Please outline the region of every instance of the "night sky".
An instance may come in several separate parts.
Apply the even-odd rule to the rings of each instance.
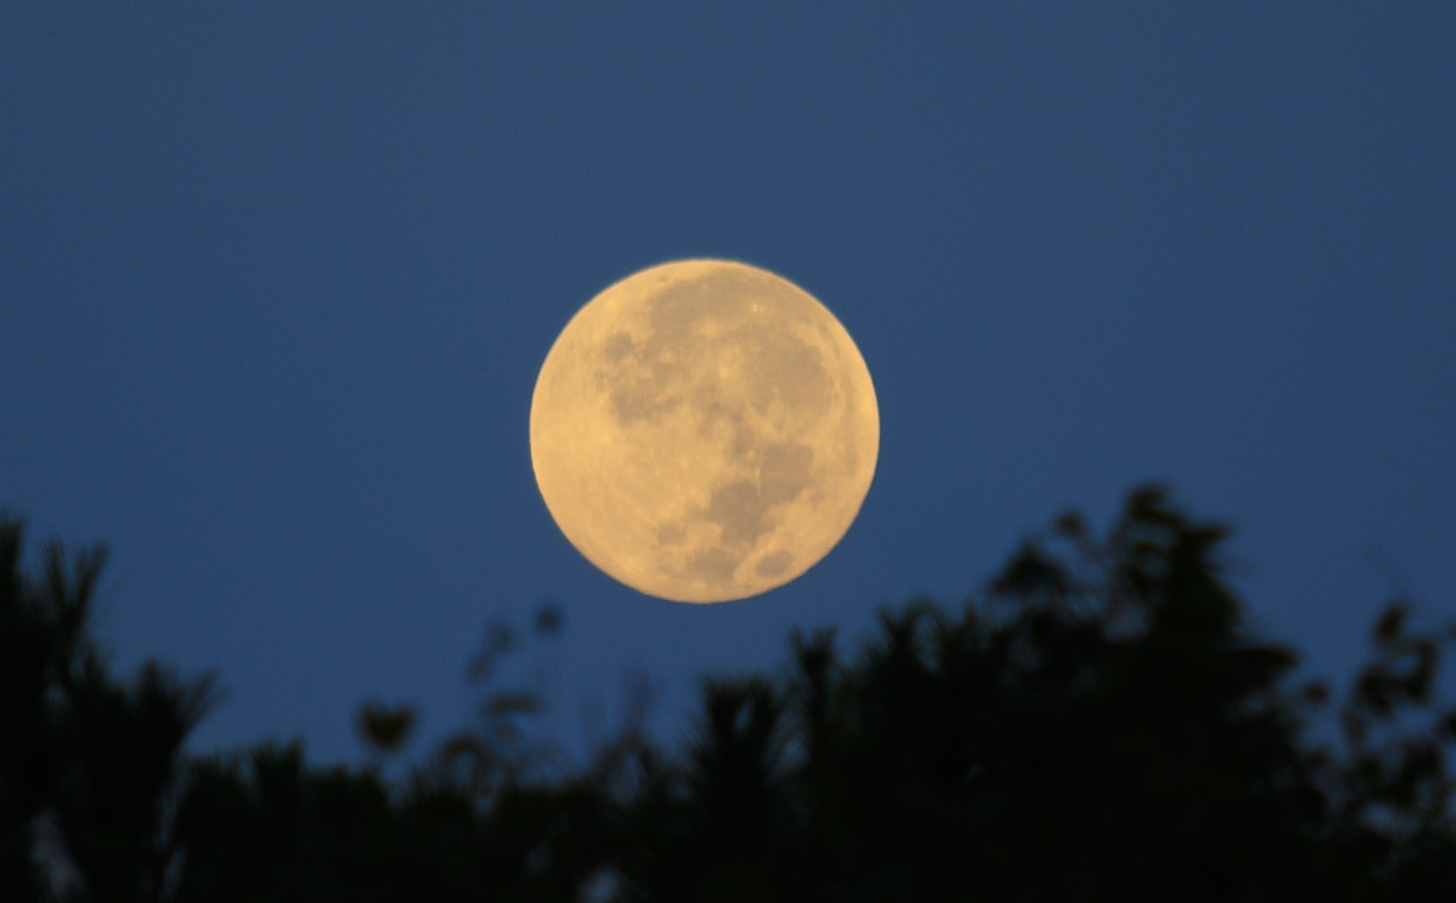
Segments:
[[[877,607],[925,593],[955,605],[986,582],[1026,536],[1072,506],[1104,528],[1131,487],[1161,479],[1191,511],[1237,528],[1229,553],[1255,629],[1303,648],[1309,672],[1343,678],[1363,659],[1370,622],[1392,591],[1411,592],[1425,625],[1456,618],[1456,4],[1260,3],[981,4],[315,3],[167,4],[6,3],[0,9],[0,505],[29,519],[32,536],[111,546],[96,630],[123,670],[153,655],[192,674],[215,667],[229,697],[193,737],[196,751],[301,735],[316,760],[357,760],[351,715],[369,697],[420,705],[424,742],[468,723],[465,666],[492,617],[524,624],[543,599],[563,606],[563,636],[520,659],[547,684],[561,738],[577,743],[594,707],[615,711],[624,673],[644,668],[660,686],[654,729],[680,737],[698,677],[784,662],[790,628],[836,625],[850,643],[870,632]],[[753,600],[701,608],[649,599],[604,577],[570,547],[549,517],[532,477],[526,425],[534,380],[551,342],[578,307],[615,280],[657,262],[700,255],[742,260],[779,272],[823,300],[855,338],[874,377],[883,426],[878,471],[859,518],[837,549],[798,582]]]

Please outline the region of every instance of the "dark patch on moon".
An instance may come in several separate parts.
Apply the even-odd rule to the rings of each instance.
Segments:
[[[715,547],[696,552],[688,563],[687,572],[716,585],[730,585],[739,559],[723,548]]]
[[[806,445],[795,443],[776,443],[765,447],[759,474],[759,488],[762,499],[767,505],[780,504],[797,498],[810,483],[814,454],[813,449]]]
[[[722,542],[727,547],[740,550],[751,548],[758,538],[770,529],[769,514],[773,507],[793,500],[803,493],[810,483],[814,454],[810,446],[794,443],[774,443],[765,447],[756,480],[736,480],[715,489],[703,518],[720,526]]]
[[[834,381],[825,368],[820,349],[787,334],[759,327],[741,339],[744,345],[753,349],[753,366],[743,374],[747,387],[749,404],[761,415],[767,414],[776,401],[794,413],[795,422],[814,422],[829,413],[834,397]]]
[[[768,507],[763,501],[758,487],[748,480],[739,480],[724,485],[715,490],[704,514],[706,520],[719,526],[723,545],[733,548],[749,548],[767,528],[766,519]]]
[[[629,386],[620,388],[612,392],[613,411],[619,423],[625,426],[642,421],[656,421],[679,405],[680,399],[663,396],[653,390],[650,382],[639,381]]]
[[[788,550],[779,550],[761,559],[755,568],[756,575],[765,579],[776,579],[788,571],[791,564],[793,556]]]
[[[625,358],[633,354],[635,350],[635,344],[630,334],[625,331],[619,331],[609,336],[603,347],[603,356],[612,363],[619,363]]]
[[[742,320],[749,311],[752,298],[763,295],[778,287],[769,282],[758,284],[736,272],[718,272],[678,282],[661,291],[648,301],[648,315],[653,335],[671,336],[675,341],[698,332],[697,327],[704,322],[704,311],[711,311],[713,321],[732,323]]]

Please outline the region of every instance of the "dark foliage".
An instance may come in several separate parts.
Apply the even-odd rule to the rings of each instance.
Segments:
[[[1295,653],[1250,635],[1216,558],[1225,530],[1188,519],[1155,487],[1133,493],[1118,524],[1100,539],[1072,514],[1016,555],[981,598],[954,612],[924,601],[883,613],[877,638],[852,656],[841,654],[832,631],[794,636],[786,672],[705,683],[697,729],[679,752],[655,750],[630,724],[585,767],[564,772],[526,728],[542,701],[497,684],[497,663],[517,645],[514,632],[493,626],[469,673],[481,684],[480,719],[410,769],[398,760],[415,720],[409,707],[369,703],[357,719],[373,764],[358,770],[307,766],[300,746],[263,745],[228,757],[187,761],[182,740],[215,698],[209,678],[186,682],[152,664],[128,683],[110,677],[85,628],[103,556],[45,548],[37,578],[23,573],[19,524],[0,526],[0,899],[210,901],[428,899],[686,901],[1092,900],[1129,897],[1193,900],[1456,900],[1456,832],[1446,758],[1456,737],[1456,713],[1442,708],[1434,690],[1445,637],[1412,628],[1409,603],[1397,599],[1374,625],[1374,655],[1336,711],[1343,741],[1325,748],[1306,739],[1305,723],[1330,697],[1322,684],[1294,684]],[[537,638],[560,630],[560,612],[546,608],[533,622]],[[387,761],[408,772],[400,782],[383,778]]]

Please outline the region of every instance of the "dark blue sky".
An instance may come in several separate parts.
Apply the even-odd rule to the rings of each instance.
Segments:
[[[868,632],[876,607],[923,591],[955,603],[986,580],[1026,534],[1073,505],[1104,526],[1130,486],[1165,479],[1195,512],[1232,521],[1239,533],[1231,548],[1256,628],[1298,643],[1315,672],[1345,676],[1364,653],[1368,624],[1392,588],[1410,589],[1427,623],[1456,616],[1456,5],[1261,2],[1214,4],[722,4],[203,4],[165,11],[132,5],[7,3],[0,10],[0,504],[28,517],[36,535],[108,542],[114,551],[97,626],[124,668],[152,654],[191,670],[217,667],[231,697],[196,735],[198,749],[301,734],[319,759],[355,757],[350,716],[371,695],[420,703],[428,737],[461,725],[468,715],[462,673],[486,621],[560,599],[567,630],[545,659],[563,733],[574,737],[584,699],[614,700],[623,670],[645,666],[663,685],[658,728],[679,732],[697,674],[780,662],[790,626],[838,625],[849,638]],[[800,581],[756,600],[704,608],[650,600],[601,576],[560,537],[533,485],[526,430],[533,379],[552,341],[578,307],[612,281],[652,263],[689,256],[738,258],[780,272],[823,300],[857,340],[875,379],[883,419],[879,471],[859,519],[838,549]]]

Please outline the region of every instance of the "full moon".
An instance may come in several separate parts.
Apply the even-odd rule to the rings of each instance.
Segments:
[[[536,480],[548,510],[567,539],[583,556],[616,580],[649,595],[680,602],[722,602],[757,595],[796,579],[828,554],[851,526],[869,489],[877,461],[880,425],[874,389],[863,357],[840,322],[814,297],[780,276],[743,263],[707,259],[670,262],[635,273],[600,292],[571,319],[549,351],[535,385],[530,416],[530,448]]]

